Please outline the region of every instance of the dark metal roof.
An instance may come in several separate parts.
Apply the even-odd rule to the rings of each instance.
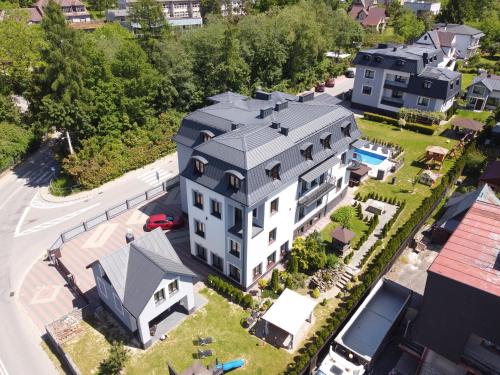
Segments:
[[[493,161],[488,164],[484,172],[480,177],[481,182],[482,181],[489,182],[493,183],[500,184],[500,160],[496,160],[498,161]]]
[[[204,164],[207,164],[208,162],[208,160],[202,156],[198,155],[194,155],[193,154],[192,159],[195,159],[199,161]]]
[[[477,36],[484,35],[484,33],[480,30],[471,27],[467,25],[459,24],[454,24],[438,23],[433,26],[434,29],[437,29],[441,31],[445,31],[450,32],[455,34],[466,35]]]
[[[170,243],[161,229],[157,229],[131,242],[122,248],[98,260],[124,306],[133,316],[138,317],[153,294],[159,284],[167,274],[191,276],[196,276],[193,272],[183,264]]]
[[[324,173],[330,169],[334,166],[340,163],[340,159],[335,156],[333,156],[321,163],[304,174],[304,175],[300,176],[300,179],[308,183],[310,183]]]

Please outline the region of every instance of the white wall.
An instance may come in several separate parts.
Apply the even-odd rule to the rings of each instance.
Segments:
[[[194,303],[193,284],[192,277],[177,275],[168,275],[168,277],[162,280],[139,316],[138,321],[139,335],[143,343],[147,343],[151,338],[149,331],[149,322],[154,318],[185,297],[187,297],[187,306],[183,306],[189,311],[194,308]],[[162,289],[165,289],[165,296],[166,300],[156,306],[154,299],[154,293]],[[169,296],[168,289],[168,284],[176,279],[178,280],[179,290],[171,296]]]

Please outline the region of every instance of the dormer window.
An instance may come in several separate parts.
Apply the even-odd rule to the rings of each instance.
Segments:
[[[424,81],[423,86],[426,89],[430,89],[432,86],[432,82],[430,81]]]
[[[274,180],[279,180],[280,178],[280,171],[281,163],[278,161],[271,161],[266,167],[266,174]]]
[[[342,136],[343,135],[345,137],[350,137],[350,130],[351,124],[348,122],[346,122],[341,125]]]
[[[198,175],[202,175],[205,171],[205,168],[208,163],[208,161],[204,158],[200,156],[193,156],[192,159],[193,159],[193,163],[194,173]]]
[[[325,133],[321,136],[320,141],[321,139],[321,143],[324,149],[330,149],[332,148],[331,143],[331,133]]]
[[[202,142],[204,143],[210,141],[214,136],[214,135],[211,131],[207,130],[202,130],[200,133]]]
[[[378,63],[383,61],[383,57],[379,56],[376,56],[375,58],[375,62],[379,62]]]
[[[405,65],[406,61],[401,59],[398,59],[397,61],[397,65],[400,66],[401,66]]]
[[[245,178],[244,177],[240,172],[233,170],[230,170],[225,172],[228,176],[228,184],[229,188],[236,190],[240,189],[241,185],[241,181]]]
[[[364,55],[363,56],[363,60],[368,61],[371,59],[371,56],[366,54]]]
[[[312,143],[308,142],[307,142],[303,144],[300,149],[303,156],[304,156],[305,160],[312,160],[312,151],[313,147]]]

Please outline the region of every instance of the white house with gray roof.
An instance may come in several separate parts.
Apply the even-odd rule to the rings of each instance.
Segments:
[[[481,74],[483,75],[476,76],[468,87],[466,94],[467,106],[472,109],[480,111],[487,110],[494,110],[500,106],[500,76],[489,74]]]
[[[458,58],[466,60],[470,58],[475,55],[477,51],[480,46],[480,38],[485,35],[482,31],[471,27],[467,25],[455,24],[450,24],[441,23],[434,25],[433,30],[448,32],[455,35],[456,39],[456,46]]]
[[[334,207],[346,192],[349,179],[348,165],[352,156],[351,146],[361,135],[351,112],[336,104],[339,100],[326,94],[315,97],[312,92],[299,97],[279,92],[257,92],[255,98],[229,92],[208,98],[214,103],[186,116],[175,139],[177,146],[183,211],[189,216],[191,254],[246,289],[256,283],[260,277],[273,269],[289,251],[294,237],[301,234],[318,219]]]
[[[108,309],[112,311],[122,324],[132,332],[136,333],[143,347],[149,347],[159,335],[153,333],[158,323],[164,320],[173,311],[179,308],[190,314],[195,308],[193,289],[193,279],[196,275],[182,263],[161,229],[157,229],[129,243],[125,246],[89,265],[92,269],[95,279],[99,297]]]
[[[381,44],[376,48],[368,49],[358,52],[354,60],[356,67],[356,75],[353,87],[351,102],[353,107],[369,111],[385,113],[390,115],[398,112],[400,108],[415,108],[426,111],[446,112],[452,108],[456,96],[460,93],[461,79],[461,74],[439,66],[443,61],[443,52],[441,48],[420,44],[416,44],[408,46]]]

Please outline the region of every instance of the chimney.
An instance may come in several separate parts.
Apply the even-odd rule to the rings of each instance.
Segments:
[[[127,232],[125,236],[126,242],[128,244],[133,241],[135,240],[133,239],[135,239],[131,229],[129,228],[128,227]]]
[[[275,106],[274,110],[277,111],[278,111],[288,108],[288,101],[282,101],[284,102],[279,102],[275,104]]]
[[[272,128],[275,129],[280,129],[280,123],[281,122],[273,121],[271,125]]]
[[[284,136],[288,136],[289,130],[289,128],[287,127],[281,127],[280,130],[281,134],[286,135]]]
[[[428,57],[428,54],[429,53],[425,52],[423,54],[423,58],[425,61]]]
[[[273,107],[268,107],[266,108],[260,109],[260,116],[258,116],[262,119],[267,117],[272,114],[273,110]]]
[[[397,51],[397,47],[393,47],[393,51],[392,49],[393,52]]]
[[[263,91],[261,90],[257,90],[255,93],[255,99],[264,100],[270,100],[271,98],[271,94]]]
[[[305,102],[312,101],[314,98],[314,92],[311,91],[299,96],[299,102],[303,103]]]
[[[237,123],[231,123],[231,130],[235,130],[239,128],[239,124]]]

